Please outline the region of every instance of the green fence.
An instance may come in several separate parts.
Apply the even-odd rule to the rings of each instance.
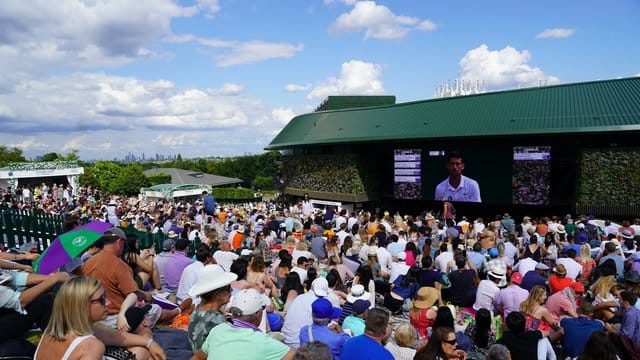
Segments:
[[[35,243],[40,251],[46,249],[58,234],[62,233],[64,216],[40,213],[29,211],[10,209],[5,203],[0,208],[0,239],[6,247],[11,248],[20,246],[26,243]]]
[[[160,253],[162,250],[162,244],[167,238],[165,234],[160,231],[156,233],[147,232],[141,231],[136,230],[133,226],[129,226],[122,229],[127,235],[132,234],[136,235],[138,237],[140,244],[140,248],[142,249],[154,247],[156,251],[156,253]],[[200,239],[196,236],[195,240],[190,242],[189,247],[189,256],[193,256],[195,254],[195,250],[198,248],[201,243]]]
[[[64,215],[41,214],[36,212],[11,209],[5,204],[0,207],[0,239],[7,248],[11,248],[18,247],[26,243],[33,243],[37,245],[39,251],[44,251],[63,230]],[[161,232],[155,233],[139,231],[132,226],[123,228],[126,234],[135,234],[140,240],[141,249],[146,248],[154,247],[157,253],[162,252],[162,244],[167,237]],[[193,256],[197,248],[201,242],[197,236],[194,241],[190,242],[189,251],[189,256]]]

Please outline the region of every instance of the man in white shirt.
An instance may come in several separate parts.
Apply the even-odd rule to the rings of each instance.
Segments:
[[[386,248],[382,247],[377,247],[376,252],[378,259],[379,262],[381,266],[381,271],[388,274],[391,268],[392,260],[392,256]]]
[[[196,238],[200,239],[201,241],[202,237],[201,230],[201,226],[199,223],[195,223],[194,226],[193,230],[189,233],[188,238],[189,241],[195,241]]]
[[[346,222],[342,222],[339,226],[337,224],[336,226],[339,230],[336,234],[336,236],[338,236],[339,241],[338,245],[340,249],[343,246],[345,238],[351,234],[347,231],[347,226]]]
[[[239,257],[239,255],[231,251],[231,244],[228,242],[223,242],[220,246],[220,250],[216,251],[213,256],[217,264],[221,266],[224,270],[228,272],[230,271],[230,267],[235,260]]]
[[[312,304],[318,297],[327,297],[329,290],[328,283],[326,279],[322,277],[318,277],[312,282],[312,286],[310,291],[304,294],[297,296],[288,308],[281,331],[284,337],[283,342],[287,345],[297,349],[300,345],[299,336],[301,327],[313,324],[312,317]]]
[[[450,201],[481,202],[481,198],[479,185],[477,181],[462,175],[465,165],[464,156],[460,153],[452,150],[447,157],[447,168],[449,171],[449,176],[435,187],[435,191],[434,200],[439,201],[446,199]]]
[[[487,272],[487,279],[479,282],[476,294],[476,300],[472,308],[477,311],[482,308],[486,309],[490,311],[495,311],[494,307],[498,305],[498,302],[500,290],[497,285],[501,280],[505,279],[505,274],[502,269],[495,269]]]
[[[291,270],[291,271],[296,273],[299,275],[302,286],[303,285],[307,279],[307,269],[306,265],[308,260],[309,259],[303,256],[301,256],[297,259],[296,264]]]
[[[341,229],[341,225],[344,224],[346,229],[347,219],[347,210],[345,209],[343,209],[339,212],[339,216],[335,218],[335,227],[333,227],[337,230]]]
[[[525,274],[529,271],[535,270],[536,266],[538,263],[534,260],[528,257],[526,258],[520,259],[518,263],[513,267],[513,271],[521,273],[524,278]]]
[[[203,244],[197,249],[195,256],[197,261],[185,267],[180,277],[178,289],[176,294],[176,298],[179,304],[189,298],[189,292],[191,288],[196,282],[198,272],[213,260],[210,253],[210,249],[207,245]],[[200,302],[200,298],[198,297],[192,301],[197,306]]]
[[[565,267],[567,272],[566,277],[573,279],[575,281],[582,271],[582,267],[579,263],[574,260],[577,252],[573,249],[569,249],[566,253],[567,257],[557,259],[556,264],[563,264]]]
[[[435,259],[435,265],[436,269],[446,274],[448,274],[451,270],[455,268],[454,257],[452,252],[448,251],[448,246],[445,242],[440,245],[440,253]]]
[[[397,261],[392,263],[390,272],[389,283],[393,283],[399,276],[407,274],[410,268],[405,262],[406,258],[406,254],[404,251],[397,254]]]

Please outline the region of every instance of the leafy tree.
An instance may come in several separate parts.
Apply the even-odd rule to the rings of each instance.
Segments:
[[[74,149],[67,154],[65,155],[58,155],[57,161],[79,161],[78,150]]]
[[[161,184],[171,183],[172,180],[171,175],[167,174],[159,173],[160,174],[149,175],[147,176],[149,183],[150,181],[151,186]]]
[[[255,189],[264,190],[272,190],[274,189],[273,178],[269,176],[257,176],[254,180],[253,185]]]
[[[150,186],[150,181],[144,174],[142,168],[139,164],[130,164],[121,168],[120,172],[111,184],[110,192],[117,194],[132,195],[139,194],[141,188]]]
[[[110,161],[97,161],[93,167],[93,173],[97,181],[97,185],[102,193],[110,193],[115,194],[115,188],[114,184],[118,178],[121,171],[121,167],[114,163]]]
[[[3,167],[10,163],[15,162],[27,162],[23,155],[21,149],[14,147],[11,149],[3,145],[0,145],[0,167]]]
[[[100,184],[98,179],[93,170],[93,166],[85,166],[84,169],[84,174],[80,175],[79,179],[81,186],[90,186],[93,188],[99,188]]]
[[[50,152],[52,153],[47,153],[43,155],[42,154],[41,161],[45,162],[54,161],[58,159],[58,154],[54,152]]]

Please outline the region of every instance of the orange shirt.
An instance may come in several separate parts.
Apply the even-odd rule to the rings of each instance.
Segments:
[[[218,218],[221,223],[225,223],[227,217],[227,213],[226,211],[222,211],[218,214]]]
[[[244,234],[240,233],[237,232],[234,236],[232,240],[232,248],[236,250],[242,247],[242,243],[244,239]]]
[[[121,259],[105,251],[101,251],[87,260],[82,267],[82,273],[86,276],[92,277],[100,281],[107,293],[107,297],[110,303],[108,310],[108,314],[118,314],[122,303],[127,295],[139,290],[138,286],[135,282],[132,269]]]

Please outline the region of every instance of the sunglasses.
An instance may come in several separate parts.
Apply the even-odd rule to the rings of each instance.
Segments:
[[[456,345],[457,343],[457,339],[454,339],[450,340],[443,340],[444,343],[446,343],[450,345]]]
[[[98,303],[98,302],[102,305],[106,305],[107,293],[105,292],[100,296],[100,298],[96,299],[92,299],[91,298],[90,303]]]

